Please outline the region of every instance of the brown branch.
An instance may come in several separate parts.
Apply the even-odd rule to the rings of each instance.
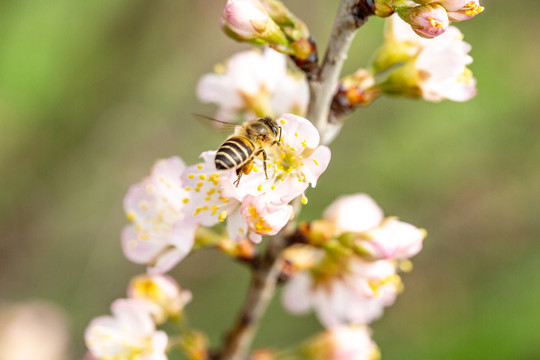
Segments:
[[[310,93],[310,101],[308,109],[307,118],[313,122],[317,127],[320,133],[324,135],[328,122],[330,107],[334,94],[337,89],[340,73],[347,56],[349,48],[358,28],[364,24],[368,17],[373,14],[373,4],[372,0],[341,0],[324,58],[317,77],[309,81]]]
[[[281,253],[288,246],[289,240],[293,235],[296,225],[292,220],[281,232],[269,240],[267,249],[261,260],[253,270],[251,282],[246,299],[235,324],[227,334],[224,346],[215,358],[221,360],[245,360],[261,319],[268,306],[276,287],[282,267]],[[373,5],[372,0],[341,0],[324,59],[317,74],[308,79],[310,88],[310,101],[307,118],[315,124],[322,136],[326,129],[331,102],[338,83],[340,73],[352,40],[357,30],[373,12]],[[294,213],[298,215],[300,204],[298,198],[293,203]]]

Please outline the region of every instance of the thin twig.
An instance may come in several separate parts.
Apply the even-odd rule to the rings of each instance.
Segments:
[[[332,99],[337,88],[340,73],[347,56],[349,48],[358,28],[364,24],[368,16],[373,14],[372,0],[341,0],[324,58],[317,77],[309,81],[310,93],[310,101],[307,116],[317,127],[320,133],[324,135],[327,125],[329,112]]]
[[[245,302],[240,312],[236,323],[227,334],[224,345],[216,358],[222,360],[245,360],[261,319],[274,293],[282,267],[282,261],[281,254],[288,244],[288,240],[294,233],[296,225],[292,220],[280,233],[270,239],[265,253],[257,267],[253,269],[251,282]],[[310,92],[310,101],[307,118],[315,124],[322,136],[326,127],[331,102],[338,83],[340,73],[352,40],[357,30],[372,13],[372,0],[341,0],[326,52],[318,74],[309,80]],[[300,203],[297,198],[293,203],[294,213],[298,215]]]

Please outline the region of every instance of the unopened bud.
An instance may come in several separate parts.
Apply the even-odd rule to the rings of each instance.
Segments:
[[[145,302],[156,323],[160,324],[164,322],[170,317],[176,317],[180,315],[185,305],[191,301],[191,292],[186,290],[182,290],[173,278],[165,275],[156,275],[142,274],[131,279],[128,289],[128,297],[141,300]]]
[[[408,23],[415,32],[418,35],[425,38],[434,38],[444,33],[449,25],[449,19],[445,8],[438,4],[427,4],[423,5],[417,6],[399,12],[400,17]]]
[[[225,32],[236,40],[254,42],[260,44],[268,43],[269,44],[289,44],[284,34],[279,27],[272,19],[262,4],[257,0],[228,0],[226,5],[222,13],[222,22]]]
[[[376,16],[383,18],[389,17],[390,16],[395,12],[393,8],[393,3],[394,5],[395,0],[375,0],[374,3],[374,12]]]

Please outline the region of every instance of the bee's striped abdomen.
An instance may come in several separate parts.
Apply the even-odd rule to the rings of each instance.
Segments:
[[[237,136],[233,136],[224,142],[217,151],[215,158],[215,165],[217,170],[224,170],[237,168],[245,164],[251,157],[254,151],[254,146],[251,141],[243,137]]]

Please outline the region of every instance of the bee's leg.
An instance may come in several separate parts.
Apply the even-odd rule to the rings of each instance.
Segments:
[[[237,169],[236,168],[236,173],[238,177],[237,178],[233,183],[234,186],[238,187],[240,180],[243,174],[242,169],[244,168],[242,167]]]
[[[267,156],[266,152],[262,149],[260,151],[262,154],[263,160],[263,164],[265,176],[268,181],[267,168]]]

